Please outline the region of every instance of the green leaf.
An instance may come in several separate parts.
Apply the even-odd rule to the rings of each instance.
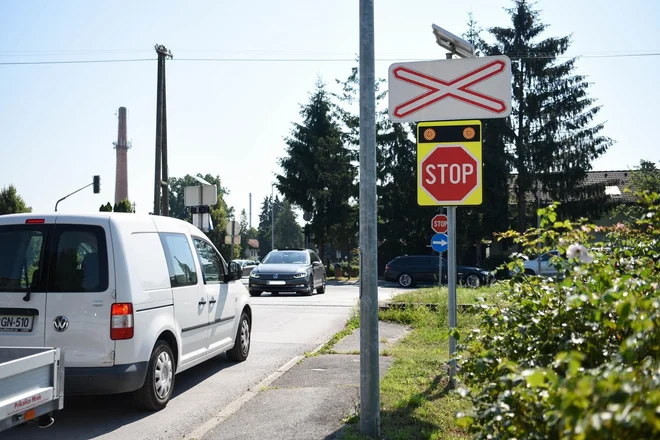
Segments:
[[[458,413],[456,423],[459,427],[463,428],[467,428],[473,424],[475,419],[471,416],[463,413]]]
[[[526,381],[528,385],[533,388],[541,387],[545,385],[545,375],[544,371],[535,369],[529,369],[522,372],[522,374]]]

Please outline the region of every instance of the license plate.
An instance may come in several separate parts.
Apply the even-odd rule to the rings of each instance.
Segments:
[[[269,281],[271,280],[267,281],[267,284],[272,285],[284,285],[285,283],[285,281]]]
[[[33,327],[33,322],[34,316],[26,315],[0,315],[0,332],[31,332]]]

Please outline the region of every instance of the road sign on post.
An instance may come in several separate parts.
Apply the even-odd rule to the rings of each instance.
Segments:
[[[511,81],[511,61],[506,55],[463,59],[397,63],[390,65],[388,87],[390,119],[394,122],[411,122],[435,120],[475,119],[503,118],[509,116],[512,108],[511,103],[512,88]]]
[[[451,121],[421,122],[417,125],[418,201],[419,206],[441,206],[480,205],[482,201],[482,147],[481,122],[474,120],[469,121]]]
[[[439,214],[435,216],[434,216],[431,223],[432,228],[434,232],[439,233],[446,233],[447,231],[447,216],[443,214]]]
[[[447,235],[443,233],[439,233],[434,235],[431,241],[431,246],[434,251],[441,253],[447,251],[449,242]]]

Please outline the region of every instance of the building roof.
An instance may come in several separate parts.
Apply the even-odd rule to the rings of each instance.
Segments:
[[[251,238],[253,239],[248,239],[248,246],[255,249],[259,249],[259,242],[257,239]]]
[[[635,202],[635,198],[634,194],[625,192],[625,188],[630,188],[631,182],[631,170],[614,170],[610,171],[588,171],[583,182],[583,186],[591,186],[601,184],[605,184],[605,194],[611,196],[613,202],[618,203],[631,203]],[[509,204],[513,205],[517,204],[516,191],[515,186],[517,173],[511,173],[509,181]],[[540,191],[540,201],[544,204],[551,201],[551,197],[546,191]],[[526,196],[527,202],[534,202],[536,199],[533,189]]]

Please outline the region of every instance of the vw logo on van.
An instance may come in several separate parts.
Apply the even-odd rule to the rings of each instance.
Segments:
[[[275,279],[279,278],[278,277],[278,274],[274,274],[273,277]]]
[[[60,316],[62,315],[56,317],[53,321],[53,328],[58,332],[63,332],[68,329],[69,323],[68,319],[64,316]]]

